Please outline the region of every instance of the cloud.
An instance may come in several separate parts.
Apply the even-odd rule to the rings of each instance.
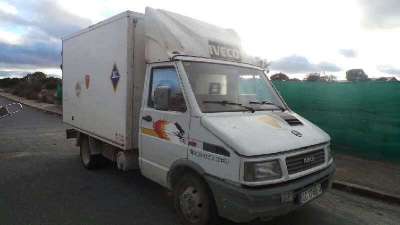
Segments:
[[[59,4],[55,1],[46,0],[38,1],[17,1],[9,1],[9,5],[17,6],[17,8],[23,12],[17,14],[13,14],[0,11],[0,19],[3,23],[7,23],[18,26],[31,26],[41,30],[53,37],[60,38],[71,33],[79,30],[82,28],[90,25],[91,21],[87,19],[72,14],[61,8]]]
[[[340,54],[348,58],[355,58],[357,55],[357,51],[353,49],[341,49],[339,50],[339,54]]]
[[[301,73],[318,72],[322,71],[333,72],[341,71],[342,69],[338,66],[332,63],[326,62],[321,62],[317,64],[315,64],[311,63],[308,59],[302,56],[294,55],[286,57],[285,57],[271,63],[271,70],[282,71],[282,72],[293,73]]]
[[[33,25],[33,23],[21,17],[16,14],[12,14],[2,11],[0,11],[0,19],[1,23],[8,23],[12,25],[21,26],[28,26]]]
[[[387,29],[396,28],[400,27],[400,0],[359,0],[363,13],[363,17],[362,22],[365,27],[374,29],[378,28],[383,29]]]
[[[342,70],[340,67],[335,64],[327,62],[323,62],[316,64],[316,68],[320,71],[334,72],[338,72]]]
[[[60,38],[77,31],[91,24],[90,20],[75,15],[63,9],[56,1],[46,0],[36,1],[38,0],[6,0],[7,7],[18,9],[13,11],[8,10],[4,10],[5,7],[0,8],[0,27],[4,30],[0,33],[7,34],[16,34],[0,38],[0,69],[5,75],[8,68],[19,68],[24,69],[45,67],[48,68],[58,68],[61,61],[61,42]]]
[[[282,58],[276,61],[271,62],[271,69],[273,70],[277,70],[292,73],[298,73],[309,72],[314,70],[313,65],[306,58],[301,56],[293,55],[294,56],[290,56]]]
[[[26,71],[1,71],[0,69],[0,79],[10,77],[8,78],[13,78],[15,77],[20,78],[25,76],[28,72]]]
[[[390,65],[378,65],[377,68],[380,72],[385,73],[392,75],[394,75],[400,77],[400,68],[397,68]]]
[[[66,35],[70,34],[90,25],[91,21],[72,14],[64,10],[54,1],[44,1],[40,2],[36,1],[32,8],[36,11],[41,13],[37,13],[33,18],[33,21],[35,25],[50,35],[60,38]]]
[[[9,66],[16,67],[23,65],[31,65],[35,67],[56,67],[60,64],[61,60],[60,52],[61,52],[60,46],[58,42],[39,42],[23,45],[14,45],[0,42],[0,66],[5,67]]]

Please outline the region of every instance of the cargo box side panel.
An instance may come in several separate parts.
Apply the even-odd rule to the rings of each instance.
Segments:
[[[80,34],[69,39],[63,40],[63,121],[75,127],[99,137],[103,140],[124,149],[131,148],[126,144],[127,136],[127,112],[128,86],[127,55],[128,21],[127,17],[122,17],[100,26],[96,27]]]

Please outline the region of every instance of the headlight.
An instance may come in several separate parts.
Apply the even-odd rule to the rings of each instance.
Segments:
[[[332,157],[333,159],[331,147],[330,144],[326,147],[327,156],[327,160],[328,162],[331,161]]]
[[[250,182],[255,181],[270,180],[280,178],[282,175],[280,164],[278,160],[272,160],[274,161],[254,162],[245,162],[244,167],[244,180]]]

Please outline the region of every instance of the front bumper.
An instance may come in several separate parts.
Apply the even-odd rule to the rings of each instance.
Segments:
[[[329,167],[306,176],[290,181],[283,183],[259,187],[246,187],[233,185],[211,176],[206,176],[206,179],[213,193],[218,210],[220,216],[231,220],[235,222],[248,222],[257,219],[267,220],[275,216],[283,215],[301,206],[297,197],[299,193],[308,187],[317,183],[321,183],[323,191],[324,192],[330,188],[335,170],[335,166],[333,162]],[[288,193],[292,192],[294,197],[292,201],[284,202],[282,200],[282,194]]]

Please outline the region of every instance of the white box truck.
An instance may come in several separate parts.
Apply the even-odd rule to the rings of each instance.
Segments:
[[[291,110],[277,92],[268,78],[262,62],[243,53],[238,35],[232,30],[224,29],[193,19],[166,11],[147,8],[144,14],[128,11],[96,24],[63,39],[63,121],[74,128],[67,130],[67,138],[77,138],[82,162],[86,168],[93,169],[102,166],[106,160],[111,160],[122,170],[139,169],[144,176],[171,190],[178,217],[183,224],[211,224],[220,216],[236,222],[245,222],[257,219],[266,219],[289,212],[315,199],[329,189],[335,169],[330,149],[330,136],[323,131]]]

